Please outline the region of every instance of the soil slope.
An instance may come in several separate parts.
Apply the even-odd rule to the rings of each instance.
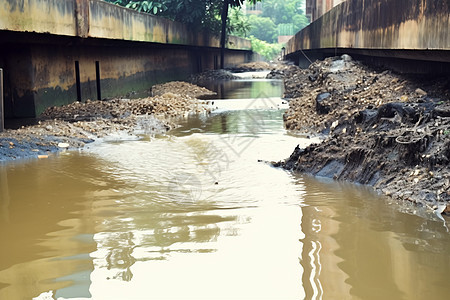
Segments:
[[[271,77],[285,77],[286,98],[291,98],[290,108],[284,115],[285,127],[291,131],[324,135],[324,140],[319,144],[313,144],[303,150],[297,147],[289,158],[285,161],[274,164],[292,170],[342,180],[371,185],[383,193],[396,199],[412,201],[418,205],[447,212],[450,201],[450,78],[420,78],[395,74],[389,71],[376,71],[354,61],[347,54],[339,58],[331,58],[313,63],[307,70],[292,66],[281,71],[272,71]]]

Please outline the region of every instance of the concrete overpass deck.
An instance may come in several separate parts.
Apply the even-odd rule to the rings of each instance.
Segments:
[[[352,55],[370,62],[388,66],[403,72],[425,73],[430,72],[437,72],[446,73],[450,72],[450,2],[446,0],[348,0],[338,5],[298,33],[286,44],[286,58],[296,61],[299,65],[308,65],[307,57],[312,60],[345,53]]]

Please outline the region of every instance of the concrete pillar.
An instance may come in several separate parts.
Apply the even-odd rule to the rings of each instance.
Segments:
[[[78,37],[87,38],[89,33],[89,0],[76,0],[75,3],[75,13],[76,29],[76,33]]]
[[[3,69],[0,69],[0,131],[1,133],[4,129],[4,105],[3,86]]]

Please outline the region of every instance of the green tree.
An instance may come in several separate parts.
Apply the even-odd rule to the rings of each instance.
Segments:
[[[216,33],[220,32],[220,16],[224,0],[103,0],[105,1],[139,11],[161,16],[172,20],[188,24],[195,29],[200,29],[205,28]]]
[[[248,17],[244,15],[241,8],[234,8],[229,12],[228,19],[227,33],[230,34],[241,37],[247,37],[247,36],[251,29],[251,25]]]
[[[276,56],[280,54],[282,46],[281,44],[275,43],[269,43],[265,41],[262,41],[258,39],[251,35],[250,39],[251,39],[253,51],[260,54],[266,61],[274,60]]]
[[[303,15],[304,13],[301,8],[304,0],[264,0],[262,3],[262,16],[271,18],[275,24],[286,23],[292,23],[292,18],[296,15]]]
[[[260,17],[252,14],[249,18],[249,22],[251,26],[251,29],[249,34],[254,36],[259,39],[270,43],[275,42],[277,38],[277,27],[270,17]]]
[[[273,28],[281,24],[286,27],[291,26],[293,27],[294,33],[299,31],[309,24],[308,20],[304,14],[302,7],[304,0],[264,0],[262,3],[262,14],[259,16],[250,16],[250,22],[253,27],[249,33],[260,39],[265,41],[272,42],[277,39],[271,36],[276,29]],[[260,18],[269,18],[273,22],[274,26],[267,21],[267,19],[257,19]]]
[[[223,1],[223,5],[221,15],[221,20],[222,24],[221,29],[221,51],[220,66],[223,70],[224,66],[224,55],[225,51],[226,31],[229,7],[241,7],[245,1],[245,0],[221,0]],[[249,3],[253,4],[257,2],[259,2],[262,0],[247,0]]]
[[[104,1],[119,5],[139,11],[144,12],[155,14],[160,13],[166,10],[167,10],[167,6],[165,4],[166,1],[162,0],[154,0],[150,1],[144,0],[140,1],[130,0],[106,0]]]

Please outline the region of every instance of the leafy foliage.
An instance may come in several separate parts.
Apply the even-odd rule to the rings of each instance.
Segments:
[[[280,24],[278,24],[278,35],[281,36],[287,36],[294,35],[294,27],[292,23],[285,23],[287,24],[282,23]]]
[[[304,0],[264,0],[262,3],[262,17],[270,17],[276,24],[285,23],[290,23],[294,15],[300,15],[305,14],[301,8],[302,4],[303,4]]]
[[[266,61],[274,60],[281,52],[282,45],[277,43],[269,43],[265,41],[262,41],[258,39],[251,35],[250,39],[252,44],[253,51],[259,53]]]
[[[104,1],[119,5],[129,8],[134,9],[141,12],[145,12],[155,14],[157,14],[167,10],[167,6],[165,4],[166,1],[162,0],[155,0],[149,1],[145,0],[141,1],[125,0],[106,0]]]
[[[248,19],[242,12],[241,8],[232,8],[228,15],[229,20],[227,28],[227,32],[230,34],[241,37],[246,37],[249,32],[251,28],[251,25]]]
[[[277,27],[270,17],[260,17],[252,14],[249,18],[249,22],[251,26],[250,34],[261,40],[271,43],[276,41],[277,37]]]
[[[276,38],[272,31],[282,30],[284,34],[288,32],[288,26],[292,26],[293,33],[285,35],[290,35],[302,29],[309,24],[308,20],[304,14],[304,12],[301,8],[304,0],[264,0],[262,3],[262,14],[259,16],[250,16],[250,22],[252,26],[250,33],[251,34],[260,39],[269,42],[274,42]],[[273,27],[267,20],[268,17],[275,26],[275,30]],[[279,24],[283,24],[280,29]]]
[[[220,15],[226,0],[105,0],[105,1],[143,12],[149,13],[187,24],[197,29],[205,28],[215,33],[219,33],[221,29],[221,20]],[[238,32],[246,34],[248,31],[248,26],[240,18],[235,18],[236,22],[232,26],[234,27],[229,27],[228,32]],[[229,6],[235,8],[239,8],[244,4],[245,0],[228,0]],[[231,9],[231,18],[238,13]],[[251,4],[262,0],[247,0]]]

